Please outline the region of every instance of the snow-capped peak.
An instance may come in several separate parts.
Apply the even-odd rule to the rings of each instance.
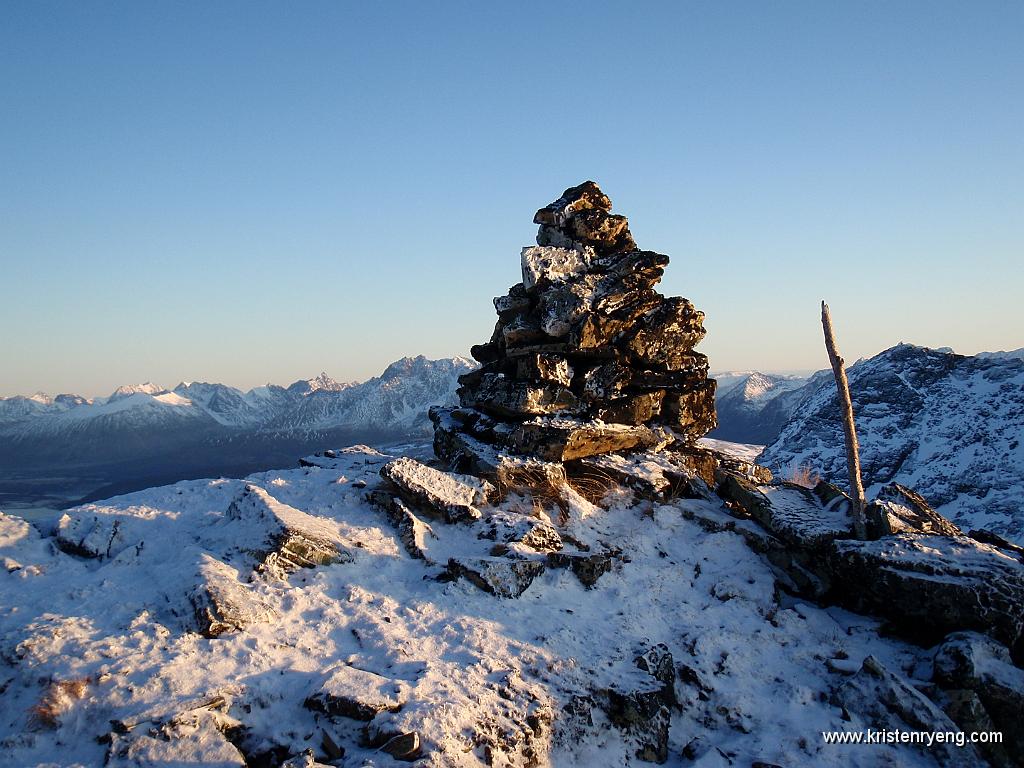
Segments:
[[[353,383],[339,382],[332,378],[326,372],[322,372],[317,376],[307,380],[298,380],[287,387],[289,391],[305,395],[320,391],[329,392],[340,392],[354,385]]]
[[[146,382],[141,384],[122,385],[115,390],[107,400],[111,401],[136,394],[157,395],[167,392],[165,388],[151,382]]]

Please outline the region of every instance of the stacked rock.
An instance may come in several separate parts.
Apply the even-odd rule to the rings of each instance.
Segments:
[[[612,203],[593,181],[566,190],[560,198],[537,212],[534,221],[540,225],[536,245],[522,249],[522,281],[493,301],[499,318],[490,341],[473,347],[471,353],[483,366],[460,377],[460,409],[433,409],[436,453],[451,464],[473,471],[483,444],[499,451],[562,462],[617,450],[654,447],[676,441],[691,442],[716,426],[714,401],[715,381],[707,377],[707,358],[693,349],[705,334],[702,314],[686,298],[666,298],[654,290],[669,260],[665,255],[637,249],[625,217],[610,213]]]

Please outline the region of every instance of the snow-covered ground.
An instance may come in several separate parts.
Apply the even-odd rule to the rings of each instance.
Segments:
[[[683,515],[720,510],[718,502],[683,499],[664,504],[638,502],[619,490],[605,510],[578,500],[567,520],[545,518],[552,525],[570,525],[579,545],[618,553],[613,568],[588,589],[567,569],[546,569],[518,599],[499,599],[464,579],[446,580],[441,566],[411,557],[383,511],[365,500],[388,456],[358,447],[296,469],[263,473],[241,480],[185,481],[70,510],[60,526],[66,541],[101,557],[70,556],[23,519],[0,517],[0,766],[36,766],[108,765],[242,765],[238,752],[221,734],[225,729],[253,761],[273,753],[269,766],[309,748],[323,761],[327,743],[346,750],[337,766],[402,765],[380,750],[366,746],[364,723],[314,712],[303,704],[346,674],[380,682],[385,699],[400,709],[380,712],[369,724],[369,733],[418,732],[424,748],[423,766],[525,765],[507,745],[527,739],[539,766],[618,766],[635,764],[636,739],[597,714],[590,722],[572,715],[574,702],[606,689],[633,691],[652,682],[634,659],[659,643],[669,648],[678,669],[669,735],[668,765],[741,766],[763,763],[787,766],[936,766],[936,756],[906,745],[826,746],[821,731],[857,729],[828,698],[869,653],[890,669],[923,681],[931,677],[927,651],[879,636],[876,621],[779,597],[770,568],[735,532],[709,533]],[[311,526],[342,555],[336,563],[291,572],[271,567],[252,570],[269,515]],[[249,603],[248,627],[210,639],[198,633],[190,594],[213,572]],[[462,527],[434,520],[435,547],[492,547]],[[518,502],[483,508],[484,521],[498,520]]]

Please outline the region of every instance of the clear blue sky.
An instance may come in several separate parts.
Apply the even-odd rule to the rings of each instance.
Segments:
[[[493,329],[491,298],[518,280],[518,249],[534,240],[533,212],[570,185],[591,177],[605,188],[643,246],[672,256],[662,291],[689,297],[707,313],[705,350],[715,368],[805,369],[825,367],[817,302],[828,299],[847,359],[870,355],[901,340],[967,352],[1024,346],[1024,6],[1021,2],[457,3],[99,3],[6,2],[0,5],[0,396],[39,390],[101,394],[133,381],[217,380],[244,387],[327,372],[340,379],[366,379],[401,355],[462,355]]]

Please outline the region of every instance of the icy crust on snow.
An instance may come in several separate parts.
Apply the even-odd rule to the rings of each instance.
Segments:
[[[474,526],[488,531],[487,516],[473,526],[439,523],[437,565],[410,556],[386,510],[365,500],[366,492],[383,487],[379,469],[393,457],[358,447],[317,457],[318,466],[255,474],[244,480],[183,481],[68,511],[69,521],[82,517],[117,541],[94,556],[69,555],[25,523],[0,515],[0,557],[20,565],[0,572],[0,737],[5,765],[102,765],[109,752],[112,765],[191,764],[201,755],[219,765],[241,765],[232,749],[274,765],[309,748],[323,762],[327,740],[346,749],[341,766],[396,765],[377,745],[397,734],[418,732],[425,766],[482,766],[489,753],[496,764],[554,766],[637,765],[638,735],[586,701],[645,701],[666,692],[635,660],[662,642],[675,661],[674,694],[680,704],[666,709],[669,765],[692,764],[680,756],[686,746],[708,764],[813,766],[935,766],[935,757],[905,745],[825,746],[819,732],[849,727],[830,695],[847,677],[837,669],[872,656],[887,669],[912,680],[927,667],[928,652],[879,636],[876,622],[847,612],[778,601],[772,572],[735,531],[708,532],[683,514],[687,505],[726,512],[717,500],[628,505],[629,493],[605,512],[575,501],[568,512],[574,539],[594,552],[615,548],[626,554],[588,588],[569,568],[546,567],[517,599],[498,599],[465,578],[447,579],[443,558],[487,551],[505,537],[471,539]],[[276,520],[296,513],[312,518],[352,559],[276,575],[256,570],[265,517],[227,513],[245,495]],[[211,567],[263,618],[210,639],[196,631],[189,592],[208,584]],[[376,712],[368,722],[322,711],[354,693]],[[515,499],[487,514],[521,517]],[[52,717],[40,717],[40,703],[49,703]]]

